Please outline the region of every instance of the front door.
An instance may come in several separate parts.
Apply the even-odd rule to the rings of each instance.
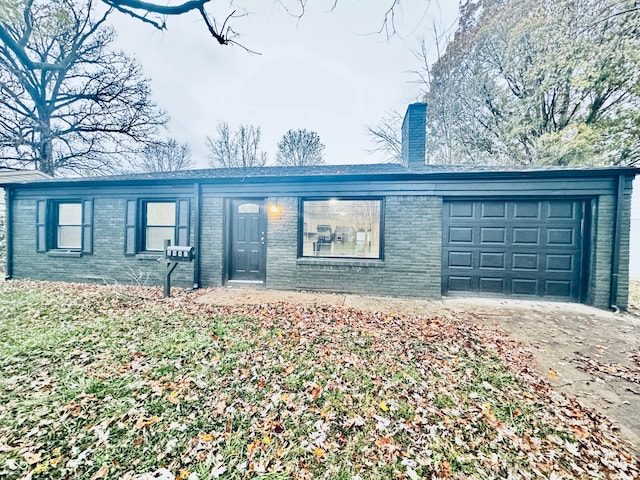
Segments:
[[[242,200],[234,199],[230,205],[231,212],[230,219],[230,242],[229,281],[264,282],[266,269],[266,225],[267,227],[265,204],[264,200],[246,199]]]

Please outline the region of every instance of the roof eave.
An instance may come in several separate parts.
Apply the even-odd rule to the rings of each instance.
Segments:
[[[627,175],[634,176],[640,173],[640,167],[624,166],[626,167],[611,167],[572,169],[501,170],[420,172],[410,170],[398,173],[379,173],[363,174],[347,173],[339,174],[270,176],[266,175],[242,175],[227,177],[202,176],[198,177],[136,178],[119,179],[115,178],[104,179],[96,178],[53,179],[0,183],[0,187],[19,188],[29,188],[87,186],[103,186],[116,185],[125,186],[138,185],[193,184],[197,183],[206,184],[261,183],[325,182],[339,181],[343,182],[352,181],[374,182],[385,181],[414,181],[455,179],[464,180],[507,179],[524,178],[528,179],[545,178],[565,178],[578,176],[582,178],[599,177],[609,177],[621,175]]]

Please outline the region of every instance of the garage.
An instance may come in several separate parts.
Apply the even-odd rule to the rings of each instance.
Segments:
[[[469,294],[481,296],[533,297],[582,302],[583,292],[583,220],[585,216],[585,201],[576,199],[445,200],[443,207],[443,230],[442,291],[443,295]]]

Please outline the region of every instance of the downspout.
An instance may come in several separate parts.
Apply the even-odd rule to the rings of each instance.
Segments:
[[[6,270],[5,279],[10,280],[13,275],[13,223],[12,219],[13,215],[12,213],[13,207],[11,199],[12,197],[12,190],[5,187],[5,197],[6,215],[5,220],[6,224],[5,229],[6,239],[5,237],[6,249]]]
[[[609,306],[614,311],[618,311],[617,300],[619,282],[620,242],[622,231],[622,215],[624,198],[625,182],[625,176],[620,174],[617,179],[617,191],[615,203],[614,235],[612,249],[610,292]]]
[[[194,213],[195,217],[194,232],[194,245],[195,249],[194,270],[193,288],[196,289],[200,287],[200,249],[201,243],[200,238],[201,216],[201,184],[197,182],[194,185]]]

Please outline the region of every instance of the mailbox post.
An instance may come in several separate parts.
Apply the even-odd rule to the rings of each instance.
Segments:
[[[191,246],[171,246],[170,240],[165,240],[164,245],[166,264],[166,270],[164,286],[164,297],[170,297],[171,284],[170,279],[171,275],[180,262],[192,262],[195,257],[195,249]]]

